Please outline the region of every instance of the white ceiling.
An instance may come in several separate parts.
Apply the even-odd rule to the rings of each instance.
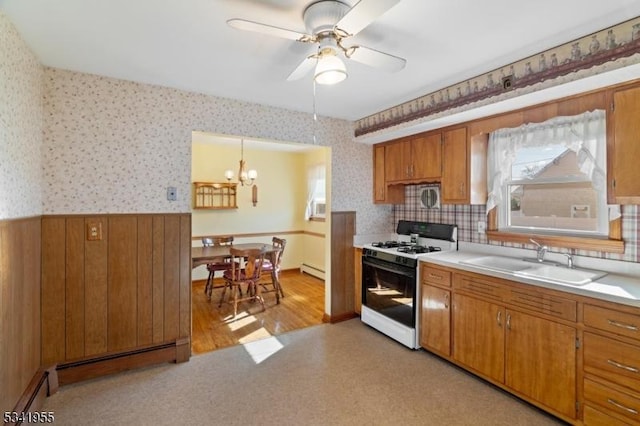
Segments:
[[[302,13],[309,0],[0,0],[0,10],[6,14],[42,63],[48,66],[175,88],[307,112],[313,112],[313,88],[311,75],[294,82],[286,82],[286,77],[309,52],[310,45],[233,29],[225,23],[229,18],[241,18],[304,32]],[[525,1],[501,0],[401,0],[398,4],[349,41],[405,58],[408,64],[401,72],[391,74],[351,61],[347,62],[349,78],[336,86],[317,86],[316,108],[320,115],[355,120],[524,58],[528,56],[640,15],[640,0],[547,0]],[[356,0],[344,0],[352,5]]]

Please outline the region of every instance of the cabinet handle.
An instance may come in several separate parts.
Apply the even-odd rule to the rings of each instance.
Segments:
[[[448,293],[445,293],[444,297],[445,301],[445,309],[448,309],[449,307],[449,297]]]
[[[429,273],[429,278],[431,278],[437,280],[442,280],[442,276],[436,275],[432,273]]]
[[[506,325],[507,329],[511,330],[511,325],[510,323],[511,319],[511,315],[509,314],[506,315],[507,320],[506,321]]]
[[[636,415],[638,414],[638,411],[632,408],[627,407],[610,398],[608,398],[607,401],[608,403],[613,405],[618,408],[623,410],[629,413]]]
[[[607,321],[610,325],[625,329],[634,331],[638,331],[638,327],[632,324],[627,324],[619,322],[614,320],[608,319]]]
[[[502,326],[501,319],[501,312],[500,309],[497,313],[497,317],[496,318],[498,326],[500,327]]]
[[[636,373],[640,372],[640,370],[637,368],[623,364],[611,359],[607,359],[607,363],[616,367],[622,369],[635,373]]]

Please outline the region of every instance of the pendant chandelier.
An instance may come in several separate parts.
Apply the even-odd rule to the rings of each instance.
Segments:
[[[254,180],[257,178],[257,171],[254,169],[247,170],[246,163],[243,158],[243,139],[241,139],[241,158],[239,162],[238,181],[242,186],[248,186],[253,185]],[[233,171],[229,169],[225,171],[225,177],[229,182],[233,179],[234,175]]]

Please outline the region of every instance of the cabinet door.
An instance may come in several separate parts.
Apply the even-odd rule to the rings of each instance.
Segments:
[[[511,388],[571,418],[576,418],[576,329],[565,325],[523,313],[506,310],[506,361],[505,384]]]
[[[385,174],[387,182],[406,180],[410,179],[410,167],[409,163],[411,155],[411,145],[410,141],[404,141],[391,144],[385,146]]]
[[[387,183],[385,174],[386,172],[385,168],[386,160],[385,146],[374,146],[374,151],[373,165],[374,163],[373,180],[374,203],[379,204],[404,204],[404,186],[398,185],[388,186]]]
[[[451,295],[450,291],[445,290],[428,285],[421,286],[421,302],[420,343],[422,347],[436,352],[446,356],[450,356],[451,341],[450,306],[450,299]]]
[[[442,171],[441,192],[443,204],[469,204],[469,157],[466,127],[453,130],[444,132],[443,137],[442,164]]]
[[[440,179],[442,171],[442,138],[440,133],[417,138],[412,140],[411,174],[411,178],[421,180],[428,179],[436,181]]]
[[[637,170],[637,159],[640,155],[640,106],[640,86],[613,92],[614,111],[609,122],[613,130],[608,139],[608,200],[610,204],[640,204],[640,181]]]
[[[504,336],[505,310],[502,306],[459,294],[453,294],[453,327],[454,331],[453,346],[453,358],[457,361],[475,371],[499,382],[504,384]]]
[[[384,203],[386,200],[385,161],[385,146],[374,146],[374,170],[373,174],[374,188],[374,203]]]

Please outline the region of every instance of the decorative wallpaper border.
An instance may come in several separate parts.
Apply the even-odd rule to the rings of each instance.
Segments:
[[[640,17],[633,19],[510,64],[487,73],[415,99],[356,121],[354,130],[356,137],[409,122],[422,119],[454,108],[467,109],[482,101],[487,101],[498,96],[504,100],[537,90],[539,83],[546,82],[548,87],[598,74],[605,70],[610,70],[640,62],[640,31]]]

